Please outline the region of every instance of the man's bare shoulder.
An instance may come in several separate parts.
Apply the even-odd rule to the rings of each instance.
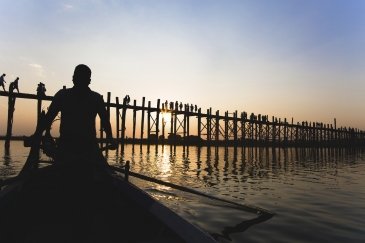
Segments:
[[[56,96],[61,95],[59,96],[66,95],[71,92],[72,88],[66,88],[68,89],[63,88],[65,89],[61,89],[54,95]]]
[[[97,92],[90,90],[90,93],[93,98],[99,102],[103,102],[103,96]]]

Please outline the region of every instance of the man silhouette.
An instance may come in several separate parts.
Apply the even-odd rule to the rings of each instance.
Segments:
[[[60,137],[58,143],[58,152],[56,156],[56,161],[62,164],[77,165],[81,165],[97,163],[103,163],[102,155],[97,144],[95,124],[96,114],[101,118],[101,124],[105,131],[108,142],[115,148],[115,143],[113,139],[111,127],[108,115],[104,105],[103,99],[101,95],[93,91],[88,87],[91,80],[91,71],[89,67],[83,64],[81,64],[75,67],[73,78],[74,87],[67,89],[63,89],[57,92],[53,99],[45,118],[44,130],[50,127],[58,112],[61,112],[60,133]]]
[[[17,89],[18,94],[19,92],[18,84],[19,78],[18,76],[14,81],[10,83],[9,88],[9,93],[13,93],[15,89],[16,91]]]

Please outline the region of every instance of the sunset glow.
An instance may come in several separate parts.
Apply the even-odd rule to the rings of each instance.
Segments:
[[[71,88],[73,68],[80,63],[86,63],[93,70],[91,88],[106,97],[107,92],[112,92],[112,101],[127,94],[140,105],[143,96],[155,106],[157,99],[193,104],[201,108],[232,112],[236,110],[263,114],[301,121],[318,121],[332,124],[335,117],[339,126],[349,126],[365,129],[365,116],[362,111],[365,103],[365,68],[365,32],[364,1],[325,0],[321,1],[292,1],[286,0],[268,1],[98,1],[17,1],[5,0],[0,3],[2,11],[0,18],[0,27],[3,33],[0,39],[0,72],[6,73],[7,85],[18,76],[20,92],[35,93],[37,83],[45,82],[48,95],[53,95],[65,85]],[[29,134],[34,124],[31,118],[35,116],[35,103],[25,102],[21,107],[16,105],[14,131],[15,135]],[[7,99],[0,96],[0,135],[5,133]],[[169,121],[167,113],[165,120]]]

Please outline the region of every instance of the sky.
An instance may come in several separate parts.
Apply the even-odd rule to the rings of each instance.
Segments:
[[[195,104],[204,111],[210,107],[214,110],[261,114],[289,119],[293,117],[295,122],[312,121],[331,123],[336,117],[338,126],[350,126],[365,130],[365,115],[364,111],[365,97],[365,1],[352,0],[164,0],[102,1],[98,0],[82,1],[0,0],[0,73],[6,73],[7,85],[18,76],[20,92],[34,93],[38,82],[45,82],[48,95],[53,95],[64,85],[72,88],[72,76],[75,65],[82,63],[87,64],[92,70],[92,82],[90,87],[106,97],[108,91],[112,92],[112,101],[127,94],[140,105],[143,96],[155,105],[157,99]],[[31,101],[17,101],[14,134],[24,134],[34,129],[36,103]],[[0,96],[0,135],[5,133],[7,99]]]

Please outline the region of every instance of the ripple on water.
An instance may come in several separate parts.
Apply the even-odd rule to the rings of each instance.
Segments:
[[[124,151],[108,151],[108,162],[115,165],[121,165],[127,160],[131,160],[131,169],[136,172],[195,189],[240,203],[254,205],[271,210],[277,214],[267,221],[257,223],[257,215],[241,211],[220,203],[158,185],[131,178],[132,181],[162,202],[190,221],[218,237],[221,242],[361,242],[365,237],[365,161],[365,149],[345,149],[275,148],[241,148],[233,149],[197,147],[154,147],[126,145]],[[22,147],[22,142],[13,142],[10,153],[5,153],[3,144],[0,140],[0,178],[12,176],[18,173],[25,160],[29,150]],[[230,229],[240,229],[243,231],[224,235]]]

